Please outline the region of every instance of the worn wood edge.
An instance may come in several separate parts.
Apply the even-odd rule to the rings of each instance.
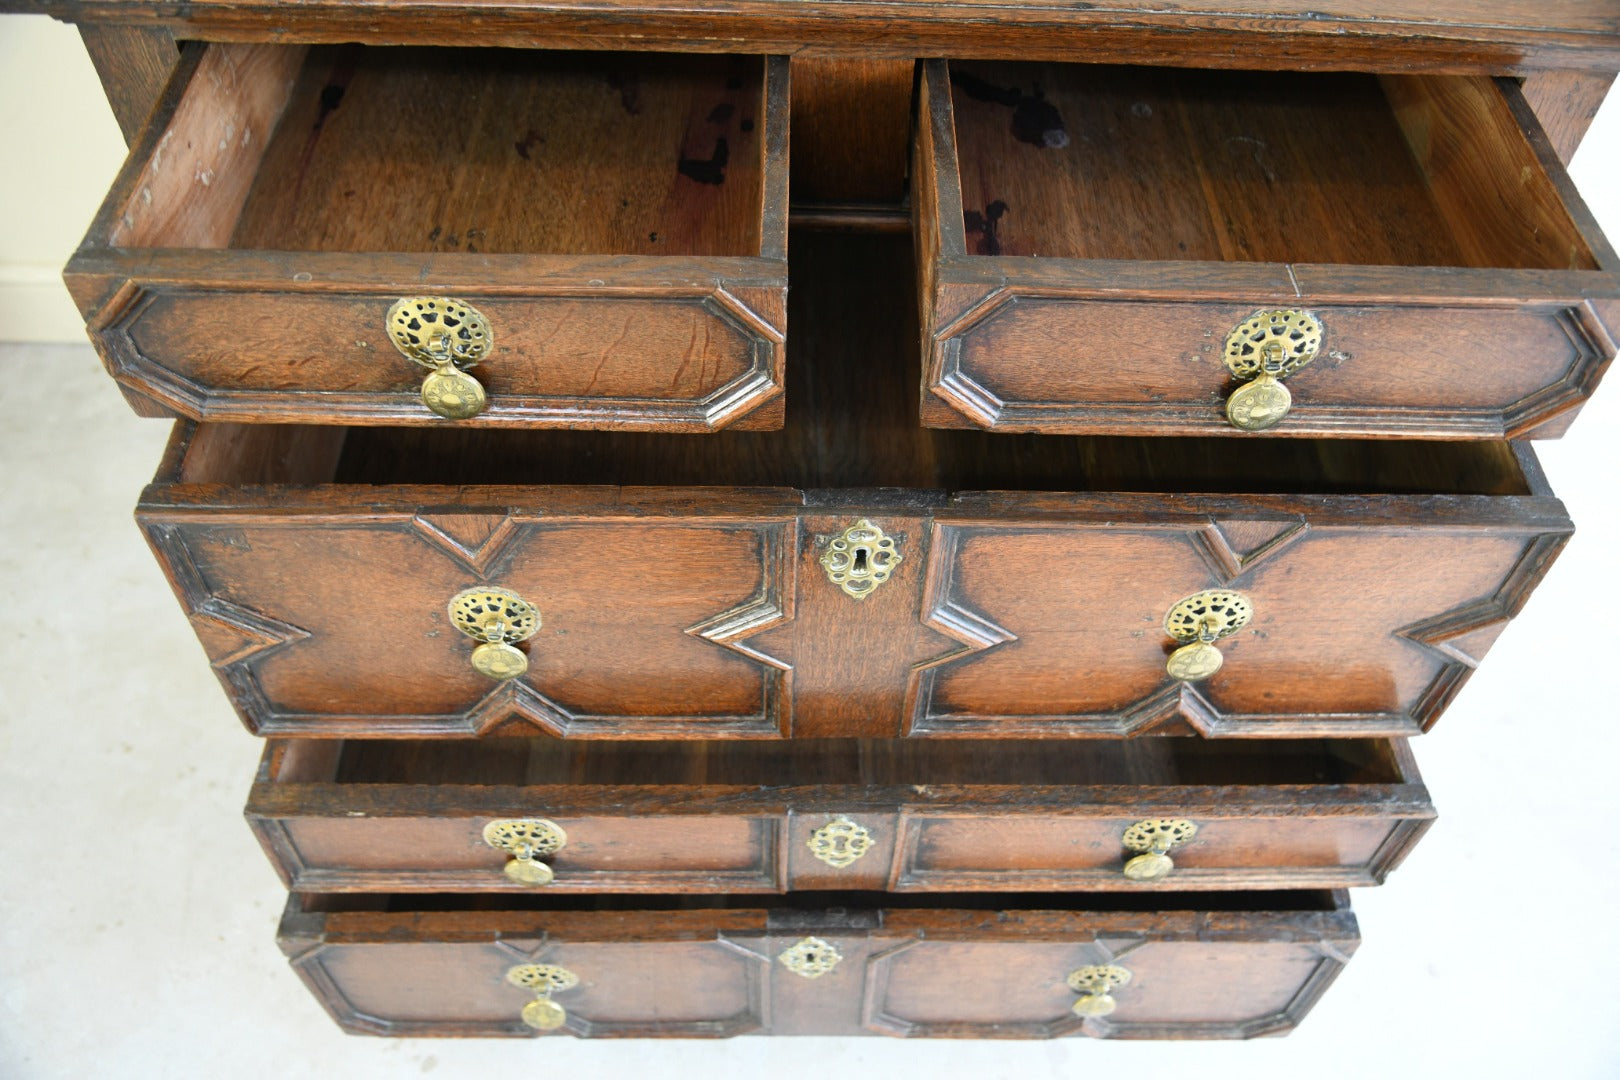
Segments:
[[[787,258],[791,129],[791,74],[789,56],[766,56],[764,85],[762,90],[763,114],[767,119],[765,137],[760,148],[762,185],[760,214],[761,228],[760,257],[785,262]]]
[[[1566,166],[1572,160],[1615,78],[1614,71],[1534,71],[1525,77],[1521,85],[1523,95],[1537,117],[1558,157]]]
[[[1071,60],[1078,54],[1093,62],[1143,62],[1182,66],[1273,67],[1300,70],[1428,70],[1450,73],[1518,73],[1551,68],[1613,70],[1620,66],[1620,32],[1386,18],[1335,17],[1317,13],[1266,18],[1266,50],[1254,50],[1255,16],[1241,12],[1193,13],[1100,7],[1055,9],[1049,5],[985,4],[911,7],[903,12],[881,3],[720,3],[698,11],[648,3],[629,10],[608,3],[496,3],[480,9],[480,18],[469,25],[462,7],[433,0],[413,0],[398,7],[399,19],[378,20],[370,9],[332,1],[304,4],[296,19],[272,0],[229,4],[208,3],[178,7],[125,0],[5,0],[68,22],[161,26],[184,38],[329,43],[360,41],[381,44],[439,43],[451,36],[465,43],[561,48],[778,53],[904,58],[930,54],[990,58],[1012,55],[1034,60]],[[997,32],[987,41],[986,22]]]
[[[85,24],[78,27],[81,37],[127,145],[137,137],[151,112],[161,98],[180,55],[180,48],[172,33],[166,28],[99,24]]]

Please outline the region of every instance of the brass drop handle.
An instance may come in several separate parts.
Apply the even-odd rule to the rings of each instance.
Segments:
[[[488,823],[483,830],[483,841],[491,847],[511,854],[513,858],[506,863],[503,869],[506,876],[516,883],[533,886],[543,886],[553,882],[555,874],[551,866],[538,860],[540,856],[553,855],[565,846],[567,839],[565,831],[554,822],[541,818],[496,820]]]
[[[1126,829],[1121,841],[1126,849],[1139,853],[1124,863],[1123,874],[1132,881],[1158,881],[1169,875],[1174,868],[1174,862],[1168,853],[1171,849],[1192,839],[1198,831],[1197,825],[1189,820],[1163,818],[1138,821]]]
[[[1224,664],[1224,656],[1214,643],[1237,632],[1249,623],[1253,614],[1253,604],[1245,595],[1231,590],[1208,590],[1184,598],[1169,608],[1164,623],[1166,633],[1180,645],[1167,658],[1166,670],[1173,678],[1183,681],[1199,681],[1213,676]]]
[[[520,1013],[523,1022],[534,1029],[545,1031],[558,1029],[567,1022],[566,1008],[551,999],[552,993],[568,990],[578,985],[579,979],[576,974],[559,965],[539,964],[527,964],[513,967],[507,971],[506,978],[509,983],[530,989],[535,993],[535,999],[527,1004]]]
[[[469,304],[447,297],[406,297],[394,303],[386,315],[386,324],[390,339],[398,351],[413,362],[430,370],[421,387],[421,400],[434,414],[450,420],[468,419],[482,413],[487,401],[483,385],[465,370],[478,364],[488,356],[492,343],[492,330],[485,316]]]
[[[1070,988],[1081,995],[1071,1007],[1075,1015],[1086,1018],[1099,1018],[1108,1016],[1116,1010],[1117,1002],[1111,992],[1128,984],[1132,978],[1132,973],[1127,969],[1117,965],[1092,965],[1079,968],[1067,975],[1067,983]]]
[[[1294,309],[1256,311],[1231,332],[1225,342],[1223,359],[1232,376],[1247,381],[1228,397],[1225,411],[1230,424],[1245,431],[1262,431],[1278,425],[1289,413],[1293,397],[1281,380],[1310,363],[1319,353],[1324,331],[1320,320],[1312,312]]]
[[[485,587],[466,590],[453,597],[448,606],[450,620],[457,629],[480,643],[471,653],[470,662],[476,671],[492,679],[505,680],[522,675],[528,669],[528,657],[515,644],[533,636],[541,626],[540,612],[516,593],[508,589]]]

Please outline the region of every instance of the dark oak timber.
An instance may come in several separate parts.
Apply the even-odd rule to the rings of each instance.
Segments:
[[[940,896],[912,898],[855,893],[804,894],[796,898],[519,898],[294,895],[282,920],[279,942],[297,971],[345,1031],[381,1035],[534,1036],[518,1017],[532,994],[503,981],[506,970],[524,963],[560,964],[579,976],[579,986],[554,998],[569,1014],[563,1033],[584,1037],[723,1037],[747,1034],[872,1035],[975,1038],[1240,1038],[1280,1034],[1295,1027],[1354,953],[1360,937],[1344,893],[1293,891],[1151,896]],[[1082,1020],[1070,1011],[1077,994],[1064,984],[1069,971],[1093,964],[1120,964],[1134,973],[1111,1017]],[[787,969],[776,957],[809,935],[831,944],[842,957],[833,970],[811,981]]]
[[[1123,67],[934,62],[924,65],[914,173],[923,182],[913,206],[923,282],[925,424],[1017,431],[1280,438],[1333,435],[1432,438],[1545,437],[1562,431],[1615,355],[1620,301],[1620,262],[1593,222],[1514,82],[1448,77],[1192,72]],[[1294,409],[1281,424],[1260,436],[1231,427],[1223,411],[1235,383],[1220,359],[1225,336],[1254,310],[1308,308],[1325,326],[1321,356],[1288,379]]]
[[[65,275],[110,371],[123,385],[183,415],[215,420],[447,426],[417,399],[424,370],[394,350],[385,330],[387,309],[402,296],[443,294],[472,304],[490,319],[494,348],[474,372],[490,395],[487,410],[457,426],[609,427],[701,432],[724,426],[779,427],[785,325],[788,66],[782,59],[341,47],[265,46],[193,46]]]
[[[601,738],[1219,735],[1408,735],[1429,727],[1561,549],[1571,525],[1522,452],[1500,443],[1088,439],[928,431],[915,424],[913,327],[905,240],[807,233],[795,237],[796,390],[783,431],[691,438],[633,434],[180,426],[171,464],[143,497],[139,517],[248,726],[261,734],[431,736],[543,732]],[[543,612],[525,677],[498,685],[470,669],[470,643],[446,622],[449,597],[482,581],[518,590]],[[1203,684],[1175,684],[1165,673],[1164,613],[1184,595],[1224,585],[1252,597],[1256,619],[1223,646],[1226,668]],[[854,600],[828,581],[818,561],[828,537],[864,516],[897,540],[903,562],[870,598]]]
[[[962,56],[1148,63],[1206,67],[1520,72],[1540,68],[1616,69],[1620,60],[1620,14],[1602,0],[1467,0],[1442,4],[1417,0],[1333,0],[1303,4],[1295,0],[1119,0],[1079,5],[1058,0],[976,0],[946,4],[914,0],[712,0],[698,7],[659,0],[484,0],[474,5],[421,0],[393,0],[385,5],[356,5],[347,0],[193,0],[181,6],[150,0],[0,0],[0,10],[41,11],[69,21],[149,24],[173,28],[177,36],[210,40],[467,44],[676,51],[732,51],[880,57]]]
[[[856,740],[651,743],[573,742],[542,738],[458,742],[283,740],[270,742],[247,805],[247,817],[288,886],[299,891],[462,891],[530,893],[742,893],[835,888],[897,891],[1196,890],[1355,886],[1380,883],[1425,830],[1435,814],[1403,740],[1161,740],[980,743]],[[564,828],[568,843],[551,859],[557,878],[543,889],[515,884],[501,871],[509,856],[482,843],[482,828],[493,819],[543,816]],[[1174,852],[1176,869],[1163,881],[1149,885],[1124,877],[1122,835],[1138,819],[1174,816],[1194,819],[1200,832]],[[839,816],[869,829],[874,846],[849,866],[833,867],[813,857],[810,835]]]

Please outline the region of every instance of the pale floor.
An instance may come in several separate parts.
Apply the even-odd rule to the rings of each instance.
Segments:
[[[1548,471],[1581,531],[1451,710],[1416,747],[1442,819],[1385,888],[1355,894],[1366,942],[1337,984],[1294,1036],[1246,1044],[906,1043],[881,1038],[672,1042],[387,1041],[341,1035],[286,966],[272,940],[283,892],[239,815],[260,745],[241,729],[129,514],[162,449],[167,424],[132,417],[87,346],[0,348],[0,458],[6,473],[0,557],[4,645],[0,665],[0,1077],[270,1077],[521,1076],[770,1076],[775,1079],[875,1076],[1031,1078],[1104,1070],[1115,1076],[1283,1077],[1462,1076],[1613,1077],[1620,1074],[1620,1026],[1616,1026],[1620,867],[1620,717],[1611,680],[1620,589],[1620,385],[1601,392],[1567,439],[1541,448]]]

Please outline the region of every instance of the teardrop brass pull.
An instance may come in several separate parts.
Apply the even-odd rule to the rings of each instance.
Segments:
[[[470,663],[479,673],[496,680],[506,680],[522,675],[528,668],[528,658],[515,644],[531,637],[541,626],[540,612],[512,590],[486,587],[466,590],[453,597],[448,608],[451,621],[460,631],[481,643],[471,654]]]
[[[1280,381],[1311,362],[1318,355],[1324,330],[1320,321],[1309,310],[1258,310],[1233,330],[1225,341],[1223,360],[1234,377],[1248,381],[1232,393],[1226,403],[1226,416],[1232,425],[1245,431],[1261,431],[1276,426],[1290,413],[1292,393]]]
[[[509,879],[520,884],[543,887],[555,879],[552,867],[539,860],[539,856],[552,855],[563,848],[567,840],[566,832],[551,820],[535,818],[498,820],[489,822],[483,832],[484,842],[491,847],[510,853],[515,857],[504,865],[504,872]]]
[[[1223,666],[1224,658],[1213,642],[1235,633],[1247,625],[1253,614],[1253,604],[1242,594],[1228,590],[1209,590],[1184,598],[1169,610],[1164,623],[1167,634],[1181,645],[1167,658],[1166,669],[1172,677],[1182,681],[1198,681],[1214,675]]]
[[[522,1009],[521,1017],[524,1023],[533,1028],[544,1031],[559,1029],[567,1022],[566,1008],[550,999],[553,993],[568,990],[578,985],[579,977],[560,965],[525,964],[513,967],[505,975],[509,983],[533,990],[536,997]]]
[[[421,388],[421,400],[432,412],[446,419],[467,419],[478,415],[486,405],[486,394],[480,382],[466,371],[486,358],[492,345],[492,332],[486,317],[470,305],[448,297],[406,297],[393,304],[385,318],[389,336],[397,350],[413,362],[430,370]]]
[[[1074,1014],[1081,1017],[1094,1018],[1106,1017],[1114,1012],[1118,1003],[1111,993],[1131,982],[1132,974],[1129,970],[1117,965],[1092,965],[1079,968],[1067,975],[1067,985],[1082,996],[1071,1006]]]
[[[1139,853],[1124,864],[1123,874],[1133,881],[1158,881],[1169,875],[1174,868],[1174,862],[1168,854],[1169,850],[1192,839],[1197,834],[1197,825],[1189,820],[1164,818],[1138,821],[1125,831],[1122,840],[1124,848]]]

